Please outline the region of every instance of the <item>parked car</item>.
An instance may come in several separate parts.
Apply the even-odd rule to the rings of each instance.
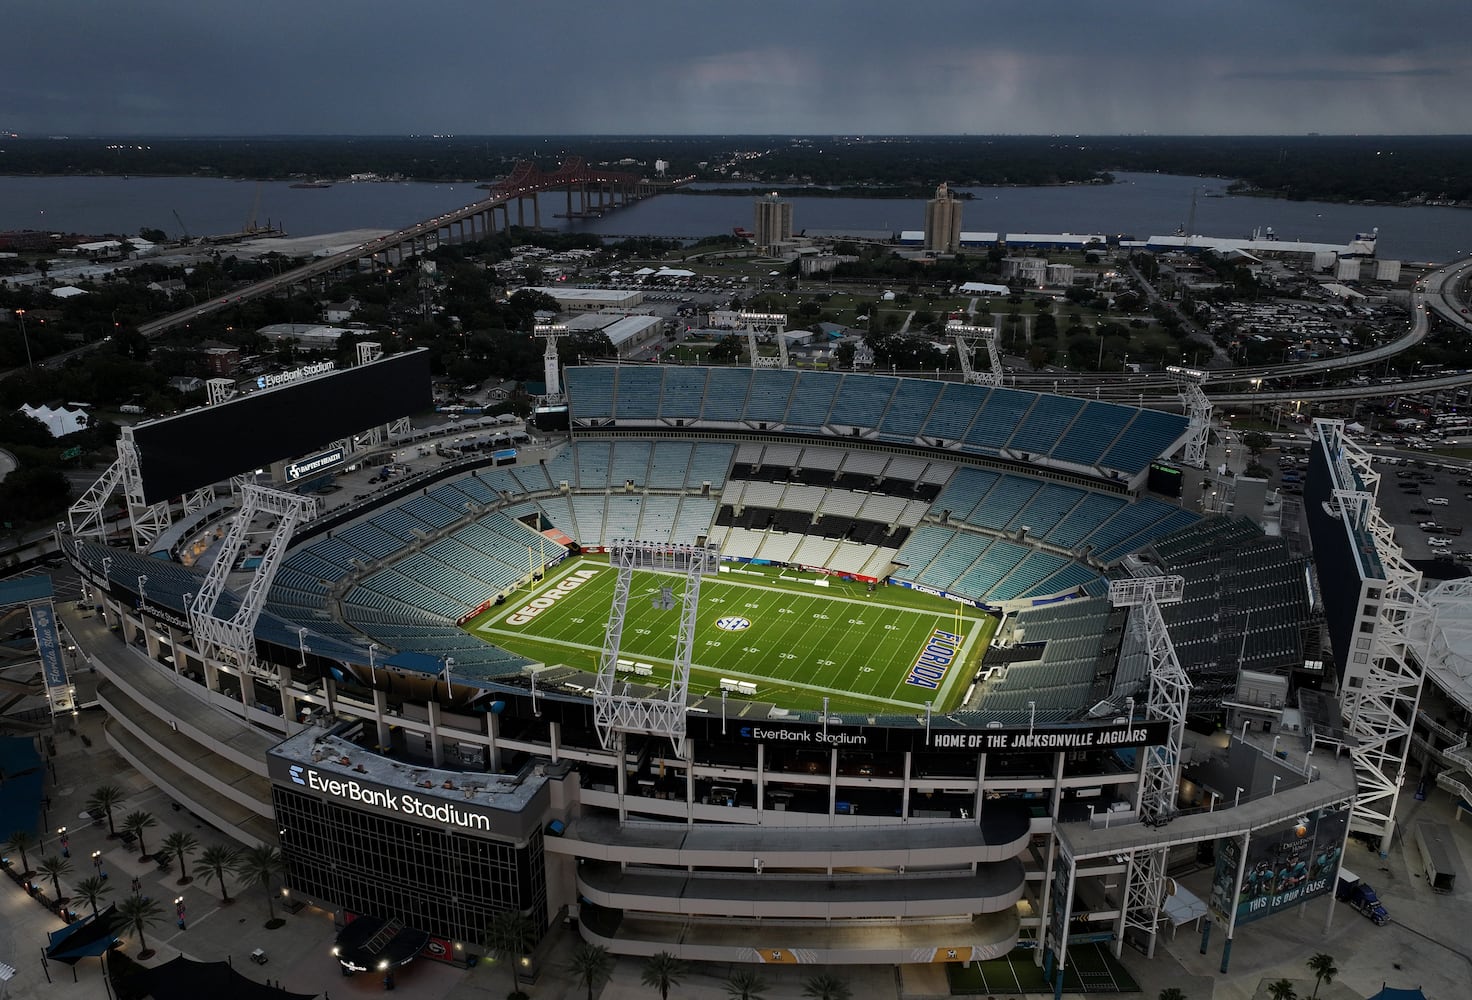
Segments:
[[[1449,504],[1449,500],[1444,497],[1431,497],[1426,499],[1426,504],[1433,506],[1446,506]]]

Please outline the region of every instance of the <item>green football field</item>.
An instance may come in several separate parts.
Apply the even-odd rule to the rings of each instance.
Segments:
[[[936,711],[946,711],[962,696],[998,623],[994,616],[910,589],[880,586],[873,594],[862,584],[772,567],[724,564],[726,571],[702,581],[690,687],[691,698],[719,692],[720,679],[755,683],[756,699],[794,708],[820,708],[825,695],[834,711],[907,712],[932,700]],[[466,624],[471,634],[538,661],[596,673],[617,574],[605,558],[584,556],[562,563],[537,585],[516,591],[502,604]],[[674,656],[684,576],[640,571],[632,578],[619,659],[653,667],[652,679],[621,672],[628,680],[667,683]],[[662,610],[655,605],[664,585],[673,588],[674,609]]]

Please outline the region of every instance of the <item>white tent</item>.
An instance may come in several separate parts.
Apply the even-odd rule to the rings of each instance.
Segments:
[[[1164,909],[1173,929],[1206,916],[1208,912],[1207,904],[1201,899],[1182,886],[1178,882],[1174,882],[1175,892],[1165,898]]]
[[[62,437],[88,427],[89,415],[85,410],[80,409],[70,410],[60,407],[53,409],[47,406],[33,407],[24,404],[20,409],[21,412],[33,417],[45,424],[53,437]]]

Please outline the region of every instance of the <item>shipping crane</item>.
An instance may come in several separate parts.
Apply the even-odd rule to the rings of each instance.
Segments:
[[[177,210],[172,210],[173,215],[179,225],[182,234],[181,238],[181,242],[186,244],[190,242],[190,236],[187,227],[183,221]]]
[[[258,181],[249,217],[242,232],[248,235],[263,231],[269,232],[271,228],[269,225],[260,228],[257,221],[263,192],[263,183]]]

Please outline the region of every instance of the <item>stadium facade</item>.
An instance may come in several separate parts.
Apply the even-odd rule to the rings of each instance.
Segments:
[[[1186,418],[1132,407],[1000,388],[868,375],[627,366],[568,370],[571,441],[512,467],[470,456],[370,500],[303,523],[276,571],[245,662],[199,640],[201,574],[177,564],[75,536],[66,545],[97,614],[66,613],[68,629],[100,675],[109,744],[176,800],[243,843],[280,843],[293,898],[346,913],[392,916],[431,934],[443,953],[480,952],[493,914],[518,909],[541,927],[565,914],[587,939],[622,954],[752,963],[967,962],[1035,946],[1039,962],[1061,969],[1069,941],[1133,941],[1149,951],[1162,924],[1165,853],[1172,844],[1252,837],[1319,810],[1342,810],[1355,786],[1331,761],[1301,770],[1242,744],[1251,786],[1235,809],[1177,810],[1184,694],[1157,600],[1180,600],[1182,576],[1163,576],[1204,527],[1196,514],[1141,493],[1149,464],[1178,448],[1190,433]],[[668,546],[717,545],[734,564],[780,564],[933,592],[1002,615],[1003,637],[952,710],[807,711],[692,686],[679,738],[600,726],[589,675],[524,658],[471,637],[460,625],[524,591],[534,602],[571,549],[602,549],[628,537]],[[631,671],[620,690],[655,700],[660,692]],[[224,593],[218,616],[247,598]]]

